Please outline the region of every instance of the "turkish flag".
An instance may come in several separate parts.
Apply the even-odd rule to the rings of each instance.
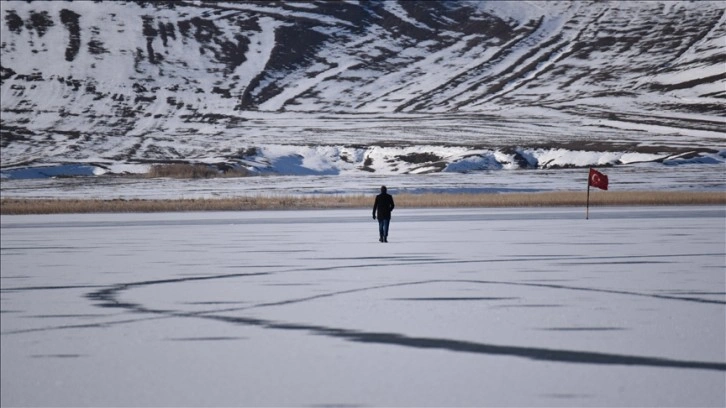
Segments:
[[[589,186],[596,187],[603,190],[608,190],[608,177],[602,173],[594,169],[590,168],[589,177]]]

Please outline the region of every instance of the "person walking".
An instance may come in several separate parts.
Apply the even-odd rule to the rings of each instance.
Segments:
[[[380,242],[388,242],[387,239],[391,217],[391,213],[395,206],[393,198],[389,193],[388,195],[386,186],[381,186],[381,193],[376,196],[373,208],[373,219],[378,220],[379,226]]]

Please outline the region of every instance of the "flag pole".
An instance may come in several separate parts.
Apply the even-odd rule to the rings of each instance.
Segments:
[[[590,188],[590,176],[588,172],[587,189],[587,195],[586,214],[586,220],[590,219],[589,218],[589,206]]]

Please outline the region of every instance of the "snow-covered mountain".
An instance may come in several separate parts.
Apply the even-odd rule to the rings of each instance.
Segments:
[[[177,161],[242,165],[252,170],[291,173],[337,174],[342,171],[415,172],[628,163],[636,161],[687,159],[723,161],[726,154],[726,6],[721,1],[582,2],[470,1],[387,1],[237,2],[34,2],[0,1],[1,162],[3,169],[84,162],[114,172],[130,164]]]

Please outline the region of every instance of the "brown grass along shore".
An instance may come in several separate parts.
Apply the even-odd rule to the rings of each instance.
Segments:
[[[113,199],[109,200],[89,199],[32,199],[4,198],[0,200],[0,214],[7,215],[34,214],[90,213],[156,212],[217,211],[274,210],[325,209],[338,208],[368,208],[372,206],[374,196],[354,195],[346,196],[315,195],[317,196],[263,196],[209,199]],[[586,206],[586,192],[542,192],[538,193],[477,194],[395,194],[397,208],[438,208],[503,207]],[[625,205],[726,205],[726,192],[683,192],[641,191],[613,192],[591,192],[590,206]]]

